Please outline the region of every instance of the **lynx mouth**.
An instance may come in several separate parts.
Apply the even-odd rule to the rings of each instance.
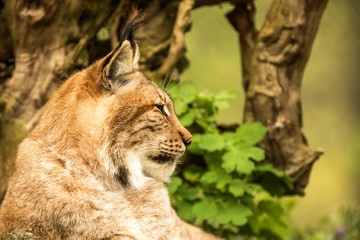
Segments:
[[[149,159],[159,164],[173,163],[176,159],[176,157],[172,155],[169,155],[162,154],[154,156],[149,156]]]

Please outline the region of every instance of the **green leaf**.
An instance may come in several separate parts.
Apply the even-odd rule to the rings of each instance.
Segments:
[[[221,213],[226,213],[228,218],[233,224],[237,226],[241,226],[247,223],[247,218],[252,215],[252,213],[251,209],[239,202],[235,203],[234,201],[227,201],[223,204],[225,211],[221,211]],[[219,215],[222,217],[219,219],[224,218],[221,220],[225,220],[224,217],[224,216]]]
[[[170,183],[168,185],[168,189],[170,194],[172,194],[176,192],[179,187],[182,183],[182,182],[181,178],[177,176],[173,176],[171,179]]]
[[[236,134],[240,141],[242,141],[250,145],[253,145],[261,141],[264,137],[266,132],[266,128],[260,123],[255,122],[253,123],[245,123],[241,125],[240,126],[236,131]]]
[[[196,109],[189,109],[189,111],[184,114],[183,115],[179,117],[179,120],[184,127],[188,127],[188,126],[192,125],[197,115],[197,113]]]
[[[265,159],[265,153],[263,149],[256,147],[248,147],[240,149],[241,151],[242,152],[250,158],[251,158],[256,161],[261,161]]]
[[[189,203],[188,201],[182,201],[177,203],[177,212],[181,219],[183,219],[190,222],[194,220],[194,216],[193,207],[192,208],[193,203]]]
[[[222,166],[226,172],[230,173],[231,172],[235,171],[235,170],[240,173],[249,174],[255,169],[255,167],[254,163],[250,160],[248,156],[239,150],[237,149],[233,149],[223,155],[223,162]]]
[[[228,108],[229,108],[230,104],[229,105],[229,100],[231,100],[235,98],[235,94],[231,92],[227,91],[222,91],[215,95],[215,98],[213,102],[214,106],[217,110],[222,110]]]
[[[223,159],[223,163],[222,166],[225,171],[229,173],[230,173],[235,171],[240,158],[239,153],[237,150],[233,150],[225,153],[222,158]]]
[[[189,107],[187,103],[180,99],[175,99],[177,100],[174,100],[175,111],[177,116],[181,117],[182,115],[188,111]]]
[[[254,183],[247,183],[245,186],[245,190],[248,194],[253,195],[259,195],[259,193],[265,193],[265,195],[270,196],[269,194],[266,194],[266,192],[262,186]]]
[[[224,153],[224,151],[216,151],[212,152],[207,152],[203,155],[205,162],[208,166],[210,170],[219,169],[221,169],[220,165],[221,165],[222,160],[221,160]]]
[[[184,170],[183,175],[185,179],[192,183],[194,183],[198,181],[202,174],[202,172],[204,172],[203,168],[200,167],[196,165],[190,165]]]
[[[257,207],[258,212],[256,215],[257,221],[252,220],[252,225],[258,233],[261,229],[266,230],[271,229],[271,233],[279,236],[283,236],[289,231],[288,220],[286,217],[284,210],[281,205],[277,202],[268,200],[264,200],[259,203]]]
[[[259,202],[258,207],[258,209],[263,211],[270,215],[271,216],[275,219],[278,219],[284,212],[283,208],[278,204],[275,202],[267,200],[262,200],[264,201]]]
[[[209,172],[205,172],[203,176],[201,177],[200,182],[205,184],[209,184],[216,183],[219,178],[218,179],[218,174],[214,171],[207,171]]]
[[[177,191],[178,195],[179,195],[185,199],[190,200],[195,200],[199,198],[200,196],[199,190],[193,187],[190,187],[186,185],[181,185],[178,189]]]
[[[207,133],[209,134],[205,134],[201,135],[200,144],[199,142],[199,147],[210,152],[216,151],[218,150],[222,150],[225,146],[224,138],[219,134],[213,134]]]
[[[247,216],[251,215],[251,210],[243,205],[241,206],[237,206],[234,210],[230,212],[230,216],[234,225],[239,226],[241,226],[247,223]]]
[[[239,179],[236,179],[232,181],[229,186],[229,192],[233,194],[235,197],[239,197],[243,195],[245,192],[246,183]]]
[[[236,137],[235,133],[233,132],[223,132],[222,135],[227,146],[236,146],[233,144],[235,144],[237,140]]]
[[[227,213],[231,210],[227,208],[221,204],[221,206],[219,203],[218,210],[219,210],[217,216],[216,214],[216,219],[215,219],[217,223],[222,224],[228,224],[230,223],[232,219],[230,215],[230,214]]]
[[[212,170],[204,173],[205,174],[201,177],[200,182],[206,184],[215,184],[216,188],[220,190],[224,190],[226,185],[230,183],[232,179],[230,175],[227,174],[223,169],[219,168],[216,168]]]
[[[183,81],[182,83],[172,87],[171,91],[169,91],[170,96],[175,100],[181,99],[185,104],[191,103],[195,100],[197,93],[196,87],[195,87],[194,83],[186,81]]]
[[[240,161],[239,162],[237,165],[237,169],[236,167],[237,172],[249,175],[249,174],[253,172],[255,168],[255,165],[251,160],[247,159],[246,160]]]
[[[199,134],[193,134],[192,140],[192,144],[190,146],[187,150],[192,153],[195,154],[203,155],[205,152],[200,146],[200,144],[202,140],[202,136]]]
[[[203,201],[196,203],[193,207],[193,211],[197,218],[201,219],[202,220],[210,220],[216,217],[217,213],[218,215],[217,207],[216,203],[207,198],[206,197]]]

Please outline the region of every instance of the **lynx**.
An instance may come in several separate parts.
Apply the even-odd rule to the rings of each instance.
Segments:
[[[173,103],[168,95],[139,71],[139,49],[133,38],[133,32],[139,21],[136,12],[130,17],[121,34],[121,44],[112,52],[86,69],[72,76],[60,87],[47,104],[37,125],[20,144],[14,170],[0,211],[0,237],[16,230],[25,229],[45,239],[153,239],[219,239],[180,220],[171,206],[165,184],[174,170],[181,156],[192,141],[192,136],[180,123],[175,114]]]

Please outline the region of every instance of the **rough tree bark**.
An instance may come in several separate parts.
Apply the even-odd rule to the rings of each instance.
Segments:
[[[320,21],[328,0],[313,1],[309,0],[274,0],[268,12],[262,29],[258,32],[255,28],[254,20],[255,8],[253,0],[237,3],[234,10],[228,14],[228,18],[239,34],[239,40],[241,48],[243,76],[243,84],[246,94],[244,117],[244,122],[260,121],[267,127],[268,133],[261,145],[266,151],[267,161],[272,163],[276,167],[285,171],[294,181],[294,188],[287,193],[303,195],[308,182],[312,166],[323,152],[319,149],[314,151],[309,148],[306,140],[301,130],[302,126],[302,114],[300,94],[302,77]]]
[[[6,103],[9,116],[23,119],[27,124],[33,118],[46,101],[51,90],[55,84],[59,82],[59,75],[63,71],[67,71],[70,66],[69,61],[73,60],[77,45],[81,36],[86,35],[89,39],[97,32],[107,19],[112,11],[112,7],[111,0],[105,0],[102,4],[98,4],[94,1],[83,2],[79,1],[28,1],[14,0],[5,2],[4,12],[10,31],[16,63],[12,76],[2,87],[1,97]]]

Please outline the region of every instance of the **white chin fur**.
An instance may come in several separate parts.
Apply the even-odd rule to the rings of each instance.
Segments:
[[[170,177],[174,171],[176,167],[176,165],[175,163],[170,165],[166,164],[158,164],[150,160],[146,159],[143,162],[142,160],[143,170],[145,175],[153,178],[163,182],[169,182]]]
[[[165,182],[169,182],[170,177],[174,171],[176,167],[175,163],[170,165],[166,164],[158,164],[150,160],[143,156],[136,154],[136,152],[130,152],[126,158],[126,164],[128,168],[130,174],[129,178],[132,186],[138,189],[142,188],[150,178],[153,178],[160,181]]]
[[[126,165],[129,171],[129,175],[130,185],[136,188],[137,189],[141,189],[145,184],[149,178],[144,175],[143,172],[143,168],[141,162],[142,162],[140,156],[135,153],[132,152],[128,154],[125,160],[126,161]]]

